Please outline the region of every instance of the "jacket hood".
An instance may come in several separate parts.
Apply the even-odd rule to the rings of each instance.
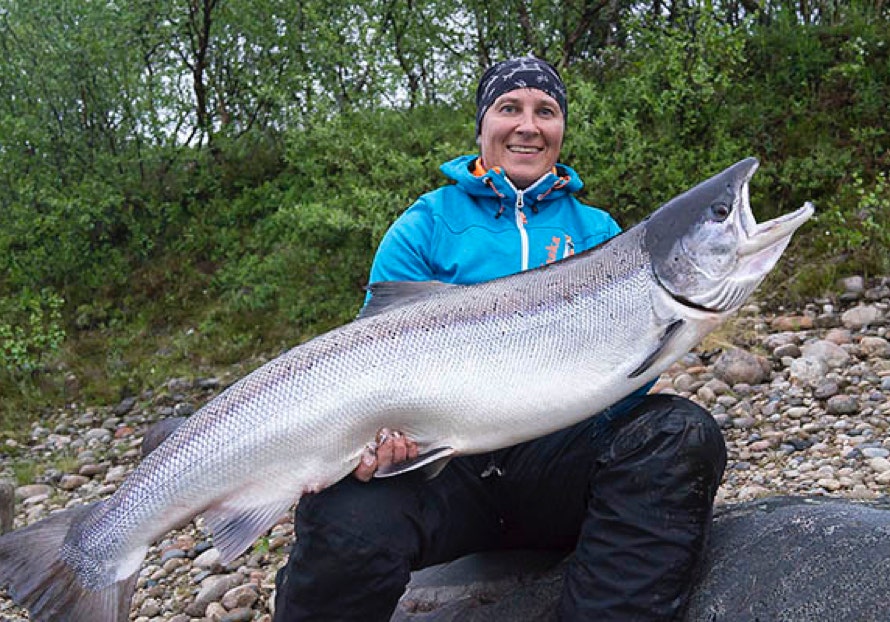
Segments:
[[[473,196],[506,199],[514,203],[518,191],[500,167],[491,168],[482,176],[476,176],[473,172],[478,155],[464,155],[442,164],[440,170],[466,192]],[[555,167],[556,173],[550,172],[531,186],[523,190],[524,203],[537,212],[539,202],[541,207],[547,202],[578,191],[584,186],[578,174],[570,167],[557,163]]]

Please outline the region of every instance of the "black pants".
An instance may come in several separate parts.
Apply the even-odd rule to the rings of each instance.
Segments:
[[[605,412],[557,433],[497,452],[454,459],[437,478],[425,482],[419,473],[364,484],[351,477],[320,493],[303,498],[296,512],[296,541],[288,563],[278,572],[275,621],[334,620],[388,621],[414,570],[484,550],[519,548],[576,550],[566,576],[559,616],[565,620],[675,620],[683,611],[700,561],[711,519],[712,503],[725,466],[726,448],[721,434],[711,415],[690,401],[672,395],[631,397]]]

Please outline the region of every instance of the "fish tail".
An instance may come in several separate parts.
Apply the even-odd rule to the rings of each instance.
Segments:
[[[32,622],[125,622],[129,618],[130,603],[138,572],[100,589],[85,588],[76,571],[62,557],[62,548],[69,530],[76,527],[98,504],[90,504],[54,514],[35,524],[0,537],[0,586],[6,586],[13,601],[28,609]]]

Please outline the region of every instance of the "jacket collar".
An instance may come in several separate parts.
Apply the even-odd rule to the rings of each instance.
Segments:
[[[471,196],[497,198],[502,207],[505,204],[515,205],[520,194],[501,168],[497,167],[484,171],[477,165],[478,155],[465,155],[441,165],[440,170]],[[583,184],[577,173],[568,166],[557,164],[553,171],[549,172],[531,186],[522,191],[522,203],[534,212],[544,208],[548,202],[580,190]]]

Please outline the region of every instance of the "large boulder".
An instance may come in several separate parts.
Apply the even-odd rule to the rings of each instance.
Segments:
[[[712,537],[702,575],[692,594],[686,622],[747,622],[764,621],[873,622],[890,620],[890,500],[862,503],[822,498],[775,497],[721,508],[715,515]],[[478,554],[416,573],[392,622],[440,622],[465,621],[513,622],[554,620],[566,561],[551,553],[531,552]]]

